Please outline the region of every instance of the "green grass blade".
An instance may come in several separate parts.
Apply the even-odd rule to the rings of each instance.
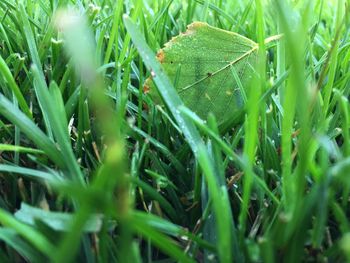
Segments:
[[[196,262],[193,260],[182,251],[179,247],[174,244],[172,240],[168,238],[164,235],[155,230],[144,222],[143,220],[140,220],[136,217],[131,219],[131,227],[137,232],[143,235],[148,238],[162,250],[166,253],[171,256],[179,262],[184,262],[189,263]]]
[[[10,151],[24,153],[42,154],[45,153],[41,150],[35,149],[21,146],[15,145],[4,144],[0,144],[0,151]]]
[[[62,168],[66,167],[63,161],[63,157],[60,152],[52,141],[23,113],[2,95],[0,93],[0,113],[10,121],[21,129],[22,132],[26,134],[28,138],[32,140],[38,147],[46,153],[49,158],[53,160],[56,164]]]
[[[201,138],[193,123],[185,116],[180,112],[179,107],[183,106],[183,104],[168,78],[165,74],[151,49],[147,45],[145,41],[134,23],[126,16],[124,16],[124,22],[127,29],[147,68],[150,69],[152,74],[154,75],[153,80],[156,84],[159,92],[177,122],[199,163],[206,177],[211,195],[212,195],[215,213],[220,220],[218,222],[218,248],[220,260],[223,262],[232,262],[232,254],[229,252],[232,248],[232,232],[227,229],[233,229],[232,222],[232,216],[230,206],[226,189],[219,186],[216,176],[215,171],[207,151]],[[238,253],[238,245],[234,244],[236,253]]]
[[[59,177],[55,174],[54,174],[47,172],[32,169],[28,168],[19,167],[11,165],[0,164],[0,171],[2,172],[6,172],[19,174],[23,176],[23,177],[27,177],[31,179],[41,180],[45,180],[49,182],[50,183],[56,183],[63,180]]]
[[[19,105],[22,110],[28,117],[32,119],[32,114],[25,100],[21,91],[17,85],[10,71],[10,70],[1,56],[0,57],[0,70],[1,74],[6,81],[7,81],[9,86],[13,92],[15,96],[18,101]]]
[[[0,239],[8,245],[14,249],[22,256],[26,259],[32,262],[38,262],[42,260],[44,260],[42,254],[38,253],[38,251],[23,240],[21,238],[13,229],[9,228],[0,228]]]
[[[47,256],[51,255],[52,251],[55,249],[51,243],[40,233],[31,227],[19,221],[10,214],[2,209],[0,209],[0,221],[4,226],[9,227],[15,230],[15,231],[29,242],[41,252],[45,255]]]
[[[45,82],[45,78],[37,49],[36,44],[30,23],[26,12],[24,7],[21,3],[19,6],[19,14],[22,20],[22,23],[24,34],[26,37],[28,47],[30,55],[34,65],[38,69],[38,73],[40,77],[41,84],[45,83],[45,87],[47,90],[47,86]],[[34,85],[38,100],[41,107],[42,112],[47,131],[50,137],[52,137],[52,128],[50,124],[49,117],[46,112],[45,91],[35,87],[38,85]]]

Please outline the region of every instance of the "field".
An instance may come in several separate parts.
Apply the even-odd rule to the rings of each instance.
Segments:
[[[262,0],[118,0],[0,0],[0,262],[237,262],[350,262],[350,112],[350,6],[347,0],[312,0],[308,1]]]

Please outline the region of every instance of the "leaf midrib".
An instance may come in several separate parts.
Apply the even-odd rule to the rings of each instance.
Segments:
[[[209,75],[202,78],[189,85],[188,85],[180,90],[179,89],[179,93],[183,92],[190,88],[207,79],[213,77],[224,70],[236,64],[251,54],[258,49],[258,44],[255,44],[252,48],[239,57],[234,60],[223,67],[213,72]]]

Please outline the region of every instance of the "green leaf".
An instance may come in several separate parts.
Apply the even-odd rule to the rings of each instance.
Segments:
[[[240,117],[243,110],[245,93],[243,88],[247,86],[250,79],[253,74],[257,56],[258,44],[238,34],[213,27],[201,22],[195,22],[188,26],[187,31],[174,38],[169,42],[158,52],[157,57],[172,82],[177,83],[176,88],[185,105],[197,114],[201,119],[206,119],[208,112],[213,112],[219,124],[232,123],[236,121]],[[153,83],[152,78],[157,77],[153,75],[145,83],[145,92],[149,90],[152,97],[157,101],[159,97]]]

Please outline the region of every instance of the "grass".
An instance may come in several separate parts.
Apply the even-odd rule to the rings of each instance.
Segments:
[[[343,262],[350,260],[349,185],[350,157],[349,129],[350,57],[350,33],[349,6],[346,1],[311,1],[249,0],[243,1],[205,0],[114,1],[106,0],[78,1],[71,0],[29,1],[0,0],[0,219],[0,262],[216,262],[284,262],[317,261]],[[185,30],[191,21],[204,21],[214,26],[239,33],[259,43],[257,73],[250,86],[245,87],[245,113],[237,124],[222,132],[211,114],[205,122],[184,105],[155,57],[155,52],[174,36]],[[143,93],[143,83],[151,75],[156,75],[155,82],[166,107],[157,106],[150,96]],[[279,34],[283,37],[266,45],[265,39]]]

